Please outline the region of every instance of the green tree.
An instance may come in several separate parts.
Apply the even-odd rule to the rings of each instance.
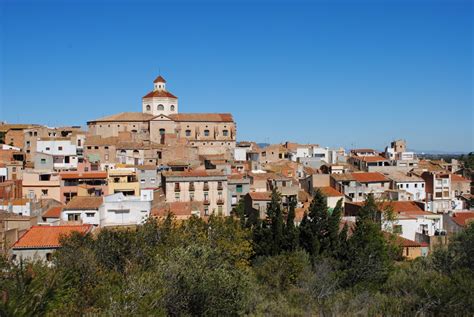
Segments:
[[[353,233],[348,240],[346,257],[345,262],[345,271],[346,275],[345,286],[360,284],[367,286],[375,286],[379,285],[385,281],[392,267],[393,262],[390,257],[387,243],[381,229],[377,214],[380,214],[374,199],[369,195],[360,211]]]
[[[292,199],[289,204],[289,206],[286,223],[284,235],[285,244],[284,245],[284,249],[289,251],[293,251],[297,249],[299,241],[298,240],[298,231],[296,227],[294,222],[295,220],[295,214],[296,200]]]

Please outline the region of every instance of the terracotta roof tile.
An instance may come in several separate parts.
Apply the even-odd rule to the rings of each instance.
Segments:
[[[376,172],[363,172],[359,173],[352,173],[352,177],[357,181],[362,183],[377,182],[385,182],[389,181],[383,174]]]
[[[465,227],[470,221],[474,221],[474,212],[455,212],[452,217],[452,219],[454,222],[460,226]]]
[[[469,180],[459,175],[455,174],[451,174],[451,180],[454,182],[470,182]]]
[[[56,206],[48,209],[48,210],[43,213],[42,217],[45,218],[60,218],[61,214],[62,211],[64,207],[60,206]]]
[[[234,122],[232,114],[228,113],[182,113],[178,114],[173,114],[169,115],[170,119],[180,122]]]
[[[92,229],[92,225],[72,225],[66,226],[34,226],[29,229],[13,246],[13,248],[55,248],[60,247],[60,237],[69,235],[74,232],[79,232],[84,234],[88,232]]]
[[[103,198],[101,197],[79,196],[75,196],[64,208],[64,210],[95,210],[99,208],[102,204],[103,202]]]
[[[63,179],[103,179],[107,178],[107,172],[61,172],[59,176]]]
[[[169,92],[164,90],[156,90],[150,92],[144,96],[143,95],[143,99],[158,97],[163,98],[167,98],[178,99],[176,96]]]
[[[144,113],[140,112],[124,112],[120,113],[104,117],[94,120],[89,121],[88,123],[101,122],[112,122],[119,121],[123,122],[136,121],[148,121],[155,117],[151,114]]]
[[[250,192],[249,195],[252,199],[252,200],[261,201],[270,201],[271,199],[271,193],[269,192]]]
[[[166,80],[160,75],[152,82],[155,83],[160,83],[158,82],[162,83],[166,83]]]
[[[321,187],[319,188],[324,195],[328,197],[341,197],[344,195],[332,187],[328,186],[325,187]]]

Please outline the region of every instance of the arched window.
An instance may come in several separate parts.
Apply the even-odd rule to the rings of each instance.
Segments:
[[[170,110],[173,111],[175,110],[175,106],[173,105],[171,105]]]
[[[164,106],[161,104],[160,103],[157,107],[158,112],[159,111],[163,111],[164,110]]]
[[[159,133],[160,135],[164,135],[165,133],[165,129],[161,128],[160,130],[159,128]]]
[[[146,110],[149,111],[151,110],[151,106],[150,105],[146,105]]]

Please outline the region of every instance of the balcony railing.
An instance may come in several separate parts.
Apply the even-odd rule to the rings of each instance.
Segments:
[[[205,183],[203,187],[204,192],[205,191],[208,191],[209,189],[209,184]]]
[[[193,184],[190,184],[189,187],[189,191],[195,191],[195,188]]]
[[[218,198],[217,201],[218,206],[219,205],[223,205],[224,203],[224,199],[222,198]]]
[[[209,199],[204,199],[203,203],[205,204],[203,205],[210,205],[210,203]]]
[[[219,190],[223,190],[223,186],[222,183],[218,183],[217,189]]]

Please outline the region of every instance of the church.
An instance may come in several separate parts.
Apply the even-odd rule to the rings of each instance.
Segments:
[[[166,89],[166,80],[160,75],[153,81],[153,90],[145,95],[142,99],[142,112],[127,112],[115,114],[87,122],[89,135],[102,138],[117,137],[121,135],[129,135],[132,141],[173,146],[174,145],[185,145],[197,147],[198,153],[204,155],[229,153],[235,148],[236,138],[236,126],[231,113],[179,113],[178,98]]]

